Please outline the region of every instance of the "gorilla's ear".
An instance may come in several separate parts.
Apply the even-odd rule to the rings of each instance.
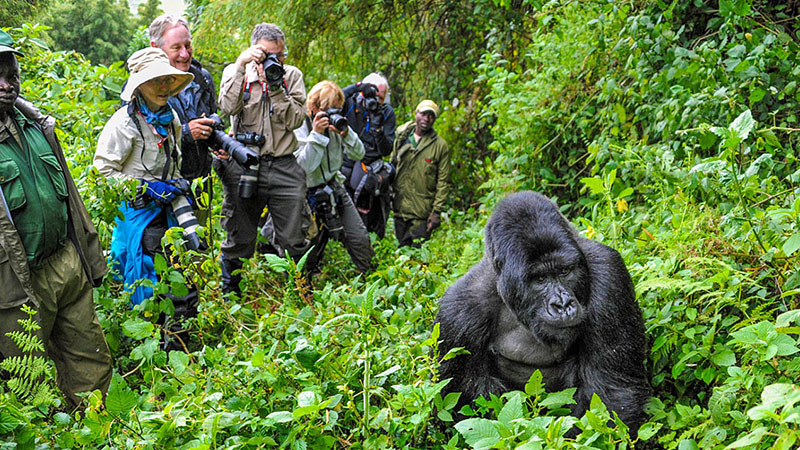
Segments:
[[[495,271],[498,275],[502,270],[504,265],[504,258],[503,243],[497,238],[500,226],[496,217],[492,216],[485,227],[485,240],[484,257],[488,259]]]

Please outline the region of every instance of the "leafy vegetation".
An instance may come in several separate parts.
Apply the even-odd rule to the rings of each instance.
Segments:
[[[436,126],[453,146],[457,197],[440,230],[420,249],[397,249],[391,236],[375,242],[378,270],[365,277],[356,274],[340,244],[332,244],[321,274],[309,291],[293,261],[261,255],[244,267],[245,293],[242,302],[223,302],[219,289],[218,243],[223,235],[216,220],[205,225],[208,238],[217,244],[207,256],[177,252],[177,261],[156,261],[162,276],[157,292],[194,282],[201,290],[201,306],[186,353],[160,351],[157,314],[172,309],[168,302],[149,301],[129,310],[127,294],[109,278],[97,292],[98,311],[115,359],[115,375],[106,401],[90,393],[83,414],[61,412],[57,398],[34,404],[0,384],[0,438],[5,448],[253,449],[260,448],[663,448],[670,449],[797,448],[799,436],[800,316],[800,167],[798,163],[798,7],[796,2],[757,0],[662,2],[496,0],[492,2],[382,2],[372,8],[356,1],[275,7],[269,20],[287,24],[291,62],[304,69],[309,83],[328,76],[345,84],[376,68],[384,70],[396,86],[399,121],[405,119],[420,94],[430,95],[446,107]],[[648,408],[651,418],[632,443],[625,428],[597,398],[584,418],[566,417],[564,406],[572,401],[570,391],[546,393],[537,374],[522,391],[484,400],[464,421],[454,421],[455,396],[440,396],[444,381],[437,377],[437,348],[438,330],[431,325],[440,295],[482,256],[482,226],[499,197],[519,189],[536,189],[555,197],[581,233],[619,249],[634,279],[650,342],[649,368],[655,394]],[[114,110],[125,74],[120,65],[93,66],[80,54],[46,50],[38,39],[42,28],[25,25],[10,31],[24,42],[23,93],[57,118],[73,172],[106,246],[123,187],[110,184],[89,168],[98,132]],[[221,65],[244,49],[249,33],[252,1],[195,1],[192,14],[199,59]],[[178,244],[180,234],[170,233],[164,241]],[[572,424],[579,430],[575,438],[565,434]],[[182,275],[171,262],[188,268]],[[415,34],[433,28],[442,33]],[[211,205],[219,214],[219,197]]]

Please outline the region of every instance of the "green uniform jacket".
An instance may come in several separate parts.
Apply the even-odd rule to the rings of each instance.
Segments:
[[[396,169],[394,185],[394,214],[405,220],[426,220],[432,211],[440,212],[444,210],[450,186],[450,153],[447,143],[433,130],[419,141],[416,150],[409,140],[416,126],[413,121],[402,125],[398,130],[390,160]]]
[[[85,272],[94,285],[98,286],[108,269],[99,243],[98,236],[72,178],[60,145],[55,135],[55,119],[44,115],[27,100],[18,97],[15,106],[24,116],[38,124],[54,153],[65,176],[68,192],[68,213],[67,236],[75,245],[80,255]],[[31,282],[31,275],[27,262],[27,256],[21,240],[5,209],[0,205],[0,284],[3,288],[3,293],[0,297],[0,309],[17,307],[29,301],[38,307],[39,303],[35,295]]]

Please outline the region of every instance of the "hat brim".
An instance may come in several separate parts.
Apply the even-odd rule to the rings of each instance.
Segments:
[[[8,52],[15,54],[15,55],[24,57],[25,55],[21,52],[11,47],[3,45],[0,45],[0,53],[10,53]]]
[[[169,95],[173,96],[178,93],[191,83],[194,78],[193,74],[181,71],[168,64],[160,63],[152,65],[144,70],[131,74],[120,96],[122,100],[128,102],[132,101],[134,92],[143,84],[151,80],[164,76],[174,76],[175,80],[170,87]]]
[[[430,107],[425,107],[418,109],[417,112],[431,112],[436,118],[438,115],[434,109]]]

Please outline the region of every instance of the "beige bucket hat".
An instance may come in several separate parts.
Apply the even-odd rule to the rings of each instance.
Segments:
[[[127,61],[127,63],[130,74],[128,81],[120,96],[123,101],[130,102],[136,89],[143,84],[153,79],[164,76],[174,76],[174,80],[170,88],[170,96],[177,94],[193,80],[194,76],[190,73],[181,71],[170,65],[167,54],[159,48],[155,47],[148,47],[137,51],[132,54]]]

